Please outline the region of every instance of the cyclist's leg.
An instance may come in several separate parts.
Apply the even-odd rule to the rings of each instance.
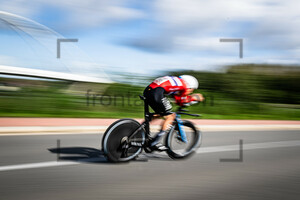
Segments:
[[[172,108],[170,101],[164,95],[165,90],[164,89],[159,87],[154,89],[148,87],[144,92],[144,94],[151,108],[157,113],[164,117],[164,120],[162,128],[160,132],[156,134],[152,141],[150,145],[151,146],[155,147],[159,142],[162,137],[165,133],[168,128],[173,121],[176,115],[171,112]]]
[[[159,144],[159,143],[161,139],[166,133],[170,128],[172,123],[174,120],[176,116],[176,114],[174,113],[169,113],[169,114],[164,116],[164,121],[162,123],[162,127],[160,131],[160,132],[157,133],[153,139],[150,145],[150,146],[154,146],[158,144]]]
[[[176,115],[175,113],[171,113],[171,114],[164,116],[164,121],[163,121],[161,130],[166,131],[169,129],[172,123],[175,119]]]
[[[176,114],[171,112],[172,107],[170,102],[169,101],[166,97],[162,96],[162,97],[163,98],[159,97],[156,102],[158,103],[156,105],[159,109],[158,108],[160,115],[164,117],[164,122],[163,120],[162,126],[160,132],[157,133],[150,145],[151,146],[153,146],[159,145],[159,146],[160,147],[156,146],[160,149],[164,149],[166,148],[159,144],[160,140],[166,133],[170,127],[176,116]]]

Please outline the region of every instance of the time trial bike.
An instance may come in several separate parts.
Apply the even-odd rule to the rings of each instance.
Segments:
[[[140,99],[144,101],[144,122],[140,124],[139,122],[133,119],[121,119],[115,122],[108,127],[102,139],[102,150],[109,161],[114,162],[126,162],[136,158],[143,150],[147,153],[151,153],[152,151],[149,146],[151,140],[150,127],[150,121],[159,114],[149,112],[149,106],[145,97],[140,95]],[[180,115],[188,115],[198,117],[201,115],[195,114],[188,114],[184,107],[180,107],[176,112],[176,117],[167,133],[164,141],[167,148],[166,153],[173,159],[182,159],[190,156],[200,147],[202,136],[201,132],[199,131],[191,121],[185,120],[181,120]]]

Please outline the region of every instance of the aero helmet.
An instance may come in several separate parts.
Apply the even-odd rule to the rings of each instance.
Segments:
[[[197,89],[199,85],[198,81],[195,77],[188,75],[182,75],[178,77],[181,78],[186,83],[187,87],[187,88],[196,89]]]

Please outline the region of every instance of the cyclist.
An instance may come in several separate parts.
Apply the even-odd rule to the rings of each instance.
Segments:
[[[150,141],[150,148],[153,150],[165,151],[167,148],[159,142],[162,137],[167,132],[175,118],[176,114],[172,112],[172,106],[170,102],[166,96],[170,96],[174,98],[176,103],[180,106],[190,103],[194,101],[203,101],[204,99],[203,95],[199,93],[197,94],[191,94],[194,90],[198,88],[198,82],[196,78],[192,76],[188,75],[182,75],[178,77],[174,76],[166,76],[155,79],[144,91],[144,96],[146,97],[146,101],[155,112],[156,113],[164,117],[164,120],[160,132],[155,135]]]

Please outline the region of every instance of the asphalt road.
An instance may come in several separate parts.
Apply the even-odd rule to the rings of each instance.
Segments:
[[[144,156],[139,160],[124,164],[108,164],[100,151],[99,152],[102,134],[53,135],[41,136],[0,136],[0,199],[7,200],[14,199],[31,200],[36,199],[40,200],[67,199],[73,200],[80,199],[152,199],[260,199],[299,199],[300,195],[300,131],[251,131],[219,132],[203,132],[203,143],[197,154],[189,159],[181,161],[170,160],[165,154],[152,154]],[[243,140],[243,148],[242,159],[237,162],[220,162],[220,159],[240,159],[239,140]],[[57,163],[56,144],[59,138],[61,149],[60,159]],[[147,157],[148,161],[142,158]]]

